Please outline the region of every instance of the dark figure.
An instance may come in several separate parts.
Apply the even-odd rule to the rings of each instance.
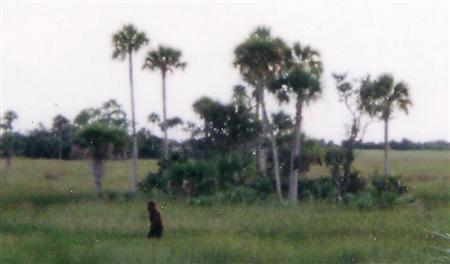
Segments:
[[[161,215],[159,211],[155,202],[151,200],[149,200],[147,206],[149,212],[150,228],[148,235],[148,238],[160,238],[162,235],[163,229],[163,225]]]

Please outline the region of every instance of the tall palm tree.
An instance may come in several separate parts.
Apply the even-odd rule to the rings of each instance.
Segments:
[[[293,45],[292,52],[289,63],[289,67],[286,73],[273,82],[271,89],[277,94],[280,101],[289,101],[291,96],[296,100],[295,109],[295,122],[292,138],[289,177],[289,199],[294,202],[297,202],[298,184],[298,175],[300,166],[301,138],[302,117],[304,104],[309,102],[317,97],[321,92],[320,77],[322,73],[322,65],[319,52],[308,46],[303,46],[298,42]]]
[[[235,56],[233,65],[237,67],[244,79],[251,85],[255,86],[255,92],[257,108],[257,115],[259,118],[259,106],[262,112],[263,134],[269,138],[272,150],[274,166],[274,174],[278,198],[282,200],[280,172],[278,153],[278,149],[273,132],[273,129],[270,122],[267,111],[264,92],[270,80],[273,79],[284,66],[286,57],[289,50],[284,42],[279,38],[272,38],[269,28],[259,27],[242,43],[236,47],[234,52]],[[265,162],[261,160],[259,169],[265,174],[265,168],[260,167]]]
[[[112,36],[113,51],[112,55],[113,59],[119,59],[124,60],[128,55],[129,67],[130,97],[131,97],[132,125],[133,150],[132,151],[132,176],[131,193],[135,193],[137,190],[137,140],[136,133],[135,110],[134,96],[133,77],[133,65],[132,56],[133,52],[137,52],[142,46],[146,45],[149,41],[144,32],[139,32],[132,24],[128,24],[123,26],[123,28]]]
[[[362,85],[360,93],[363,107],[371,116],[375,116],[384,121],[384,174],[385,176],[389,175],[388,153],[389,147],[389,139],[388,135],[389,129],[389,121],[392,117],[393,112],[398,108],[407,114],[409,108],[412,104],[409,93],[409,88],[407,84],[403,82],[395,82],[393,76],[390,74],[383,74],[373,81],[368,80]]]
[[[147,68],[152,71],[159,70],[161,74],[162,78],[162,91],[163,113],[163,118],[162,129],[164,134],[163,149],[163,163],[164,161],[163,175],[165,175],[168,161],[168,155],[169,151],[167,131],[167,111],[166,88],[166,81],[167,73],[172,72],[177,69],[183,70],[186,66],[186,62],[181,62],[182,51],[170,47],[164,46],[160,46],[155,50],[149,51],[145,59],[144,63],[143,68]]]

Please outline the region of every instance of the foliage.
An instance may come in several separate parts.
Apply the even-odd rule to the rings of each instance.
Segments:
[[[23,155],[24,151],[24,150],[28,144],[28,138],[25,136],[17,132],[6,132],[0,135],[0,153],[6,157],[10,157],[14,155]]]
[[[307,138],[305,134],[301,134],[302,148],[302,152],[300,153],[299,168],[299,173],[302,175],[309,171],[312,165],[322,165],[325,154],[325,149],[321,146],[317,140],[311,138]],[[289,174],[289,164],[291,156],[291,146],[292,138],[290,130],[289,132],[282,132],[283,135],[278,137],[277,140],[279,147],[280,162],[281,170],[284,181],[283,188],[287,188],[287,178]]]
[[[147,158],[156,159],[160,157],[162,143],[162,139],[152,134],[148,129],[143,128],[137,132],[138,148],[139,157],[142,158]]]
[[[125,141],[126,137],[125,132],[117,128],[109,127],[99,123],[89,125],[83,128],[77,133],[76,137],[76,141],[79,146],[88,150],[91,157],[95,160],[103,160],[113,155],[115,149],[119,149],[125,147]]]
[[[217,184],[218,172],[217,167],[215,163],[202,160],[194,160],[190,159],[182,162],[176,162],[172,164],[169,168],[168,173],[168,180],[172,181],[176,186],[181,186],[184,180],[189,181],[192,185],[192,194],[195,196],[199,194],[206,194],[214,192],[217,188]]]
[[[186,62],[180,62],[182,54],[181,51],[173,48],[159,45],[157,50],[149,51],[145,59],[144,63],[143,68],[147,68],[151,70],[160,70],[164,76],[167,72],[172,72],[176,69],[184,69],[186,66]]]
[[[300,199],[314,198],[318,200],[325,199],[331,199],[335,196],[336,190],[336,186],[333,181],[330,177],[321,177],[313,179],[299,179],[298,190],[298,194]]]
[[[112,36],[112,42],[114,50],[113,50],[112,58],[119,58],[123,60],[127,54],[130,54],[139,50],[141,46],[146,45],[149,41],[144,32],[139,32],[134,25],[128,24],[123,26],[121,30],[116,33]]]
[[[220,157],[205,159],[194,159],[184,155],[182,152],[176,152],[172,154],[170,161],[171,165],[168,170],[168,179],[163,179],[161,170],[149,173],[145,179],[139,184],[142,191],[149,191],[153,189],[161,189],[167,192],[178,194],[182,193],[195,197],[207,195],[211,195],[220,191],[226,193],[236,188],[243,187],[249,188],[258,193],[258,195],[265,196],[272,192],[272,184],[270,180],[259,175],[256,170],[251,152],[242,150],[222,154]],[[184,183],[189,183],[189,189],[185,189]]]
[[[38,158],[38,157],[53,158],[58,158],[58,147],[59,143],[57,138],[53,136],[53,134],[46,128],[41,124],[39,127],[30,131],[28,135],[26,140],[26,144],[23,151],[23,155],[27,157]]]
[[[401,110],[407,113],[409,107],[412,103],[409,94],[409,88],[406,83],[402,82],[395,83],[393,76],[389,74],[383,74],[374,80],[366,79],[363,84],[360,91],[360,95],[362,99],[362,104],[367,113],[373,116],[378,116],[381,120],[386,120],[390,118],[393,112],[397,107]]]
[[[331,148],[326,152],[325,159],[325,163],[329,170],[334,183],[336,186],[338,193],[338,199],[342,199],[342,196],[348,193],[354,193],[360,191],[365,187],[365,183],[364,179],[360,177],[359,172],[353,169],[351,165],[353,162],[353,152],[349,154],[344,148],[341,147],[337,148]],[[347,164],[350,164],[349,170],[346,171]]]
[[[255,31],[250,34],[246,41],[236,47],[234,51],[235,57],[234,64],[238,69],[245,80],[251,84],[254,84],[257,78],[266,77],[276,74],[283,66],[285,62],[286,56],[289,56],[289,49],[282,39],[272,37],[270,29],[266,27],[258,27]]]
[[[0,123],[0,129],[1,129],[5,132],[11,132],[13,129],[13,124],[14,122],[18,117],[17,113],[13,111],[9,110],[5,112]]]
[[[402,183],[399,177],[390,175],[386,176],[383,176],[377,175],[372,178],[372,185],[378,193],[387,192],[395,193],[400,195],[406,192],[407,192],[407,186]]]
[[[221,153],[238,148],[244,148],[251,145],[254,141],[258,132],[260,131],[260,125],[249,107],[244,104],[239,104],[236,101],[226,104],[213,100],[207,97],[203,97],[196,101],[193,106],[196,112],[204,122],[203,132],[204,131],[205,140],[197,143],[210,145],[209,149],[213,149]]]
[[[401,183],[399,177],[388,175],[390,176],[385,176],[375,175],[372,179],[370,188],[366,189],[358,195],[348,195],[346,198],[349,203],[357,206],[362,209],[383,208],[391,208],[398,198],[403,194],[407,192],[407,186]]]
[[[83,110],[75,117],[74,122],[78,127],[82,127],[93,124],[99,123],[105,126],[113,127],[127,132],[128,126],[128,122],[125,111],[123,110],[121,105],[114,99],[111,99],[103,103],[101,107],[95,108],[88,108]]]

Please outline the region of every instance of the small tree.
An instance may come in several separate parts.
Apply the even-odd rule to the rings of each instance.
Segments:
[[[95,123],[82,128],[77,135],[77,141],[80,146],[88,151],[88,155],[92,161],[92,171],[93,169],[95,191],[97,198],[101,198],[102,190],[102,180],[104,172],[104,164],[107,158],[111,157],[113,155],[114,149],[122,148],[125,144],[126,134],[121,130],[113,127],[109,127],[99,123]]]
[[[354,150],[355,144],[361,140],[367,127],[369,122],[364,123],[364,113],[360,91],[362,86],[367,82],[369,77],[363,78],[360,80],[351,81],[347,79],[347,74],[339,74],[335,73],[332,75],[336,83],[336,88],[341,101],[342,101],[350,114],[351,120],[347,130],[347,137],[342,143],[342,148],[332,148],[327,153],[326,160],[325,160],[336,185],[337,195],[337,200],[342,203],[343,199],[343,195],[349,191],[356,191],[360,186],[361,188],[362,181],[358,176],[358,172],[352,169],[352,165],[355,158]]]
[[[412,104],[409,93],[409,89],[407,84],[403,82],[396,83],[392,75],[388,74],[383,74],[374,80],[367,80],[361,88],[360,93],[363,109],[370,115],[378,118],[384,121],[384,174],[386,177],[389,173],[388,155],[389,145],[389,121],[392,117],[393,112],[398,108],[407,114],[409,108]]]

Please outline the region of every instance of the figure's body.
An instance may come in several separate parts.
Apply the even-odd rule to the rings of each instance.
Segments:
[[[159,211],[155,202],[151,200],[148,203],[147,207],[149,212],[150,228],[148,235],[148,238],[160,238],[162,235],[163,229],[163,225],[161,215]]]

